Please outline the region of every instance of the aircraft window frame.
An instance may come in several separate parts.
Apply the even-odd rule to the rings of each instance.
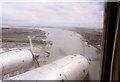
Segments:
[[[102,45],[103,49],[103,57],[102,61],[103,59],[102,64],[102,69],[101,76],[101,80],[110,80],[111,68],[112,59],[113,55],[113,49],[115,41],[116,26],[117,19],[118,9],[119,4],[118,6],[119,3],[117,2],[105,2],[104,18],[104,25],[103,32],[104,30],[103,35],[103,43],[102,41],[103,47]]]

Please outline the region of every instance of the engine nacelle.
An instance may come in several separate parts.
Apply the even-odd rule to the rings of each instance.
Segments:
[[[8,79],[9,80],[83,80],[86,76],[88,72],[89,61],[83,56],[82,56],[79,54],[75,55],[71,55],[63,58],[51,63],[38,68],[32,70],[19,75],[17,75]]]
[[[0,54],[0,77],[4,75],[18,70],[24,67],[29,64],[33,61],[33,56],[30,50],[24,49],[19,49],[21,50],[18,49],[16,50],[15,50],[7,52]]]

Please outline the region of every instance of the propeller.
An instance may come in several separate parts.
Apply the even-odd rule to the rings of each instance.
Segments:
[[[33,56],[33,60],[35,63],[36,65],[37,63],[37,67],[40,67],[40,65],[38,61],[38,59],[40,55],[40,50],[34,49],[33,46],[32,42],[32,38],[36,38],[33,36],[34,37],[28,36],[29,41],[30,45],[30,50]]]

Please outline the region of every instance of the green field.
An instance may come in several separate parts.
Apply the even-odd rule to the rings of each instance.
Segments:
[[[33,44],[36,45],[40,45],[38,46],[49,43],[51,41],[43,41],[43,38],[45,40],[47,38],[44,31],[42,30],[31,29],[23,28],[2,28],[2,47],[4,48],[19,47],[25,46],[29,46],[29,41],[28,36],[34,37],[32,39]]]
[[[23,28],[25,29],[21,28],[2,28],[2,41],[4,42],[8,42],[6,41],[11,42],[28,42],[28,36],[32,36],[30,37],[34,36],[36,37],[32,39],[35,41],[40,41],[41,39],[45,39],[46,38],[45,33],[45,32],[41,30],[29,29]]]

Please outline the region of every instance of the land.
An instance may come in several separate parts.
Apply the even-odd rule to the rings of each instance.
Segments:
[[[97,48],[98,49],[97,52],[100,53],[102,52],[102,39],[103,33],[103,29],[97,28],[99,29],[95,28],[97,29],[93,28],[94,29],[86,28],[64,28],[65,30],[69,30],[77,33],[83,36],[88,44],[89,44]]]
[[[41,30],[33,29],[29,28],[31,29],[23,28],[2,28],[2,48],[17,48],[26,47],[30,47],[29,43],[29,39],[28,36],[30,36],[32,40],[33,45],[36,47],[43,47],[48,44],[52,42],[50,41],[48,41],[44,40],[48,37],[45,35],[45,31]]]
[[[35,47],[36,46],[43,47],[47,44],[52,44],[52,42],[50,41],[46,41],[44,40],[48,37],[45,35],[45,31],[41,30],[39,30],[31,28],[30,29],[24,28],[25,29],[21,28],[2,28],[2,47],[5,48],[10,48],[19,47],[19,48],[23,47],[30,46],[29,43],[29,42],[28,36],[35,37],[31,39],[33,40],[32,41]],[[97,48],[98,49],[98,53],[101,53],[102,47],[102,39],[103,29],[97,29],[81,28],[77,28],[73,27],[75,28],[63,28],[61,29],[72,31],[77,33],[83,36],[88,44],[89,44]]]

